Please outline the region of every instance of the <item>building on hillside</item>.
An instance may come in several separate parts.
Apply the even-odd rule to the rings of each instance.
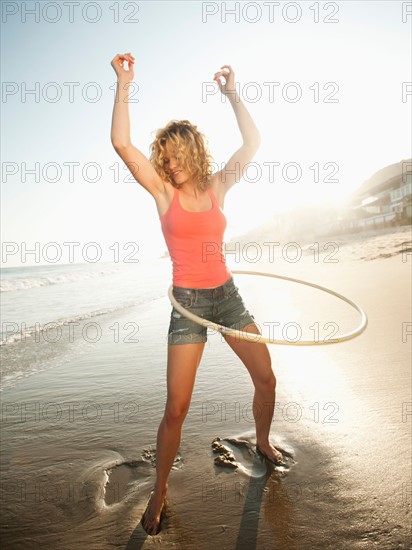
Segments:
[[[345,222],[348,228],[358,229],[378,227],[389,225],[404,225],[412,223],[412,158],[385,167],[374,174],[352,193],[347,202],[347,214]]]

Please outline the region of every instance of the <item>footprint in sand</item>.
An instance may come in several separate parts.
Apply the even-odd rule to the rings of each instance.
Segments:
[[[106,505],[112,505],[120,502],[126,495],[136,484],[136,482],[146,483],[151,474],[151,469],[156,467],[156,449],[143,449],[140,459],[115,464],[104,469],[106,479],[104,487],[104,500]],[[172,469],[177,470],[183,466],[183,460],[178,452],[173,464]]]
[[[282,454],[285,465],[273,465],[256,452],[256,447],[248,440],[244,440],[236,438],[224,438],[216,437],[211,444],[213,453],[217,454],[214,461],[217,466],[233,470],[238,469],[251,477],[260,476],[264,471],[265,463],[271,466],[275,471],[286,473],[295,462],[293,458],[292,452],[283,448],[277,444],[275,446]]]

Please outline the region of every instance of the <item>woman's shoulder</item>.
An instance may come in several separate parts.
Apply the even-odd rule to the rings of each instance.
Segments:
[[[163,184],[164,192],[157,195],[155,199],[158,212],[160,217],[166,213],[170,206],[172,202],[174,196],[175,188],[169,181],[163,180]]]
[[[219,178],[217,174],[213,174],[210,178],[209,180],[209,184],[208,189],[211,189],[220,207],[223,208],[225,195],[223,186],[220,183]]]
[[[167,180],[162,180],[164,185],[165,191],[166,194],[172,197],[173,197],[176,187],[171,183]]]

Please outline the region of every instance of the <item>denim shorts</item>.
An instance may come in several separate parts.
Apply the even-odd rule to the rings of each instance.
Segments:
[[[196,315],[223,326],[240,330],[247,325],[256,321],[247,309],[231,277],[227,282],[215,288],[189,288],[173,286],[173,294],[175,298],[184,308],[189,310]],[[173,307],[171,313],[168,334],[168,345],[207,342],[207,328],[185,317]]]

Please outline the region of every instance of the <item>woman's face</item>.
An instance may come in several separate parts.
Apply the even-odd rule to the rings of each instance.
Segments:
[[[177,153],[170,149],[166,145],[163,157],[164,157],[164,168],[166,172],[170,175],[175,183],[181,184],[190,179],[190,174],[184,166],[183,160],[177,154]]]

